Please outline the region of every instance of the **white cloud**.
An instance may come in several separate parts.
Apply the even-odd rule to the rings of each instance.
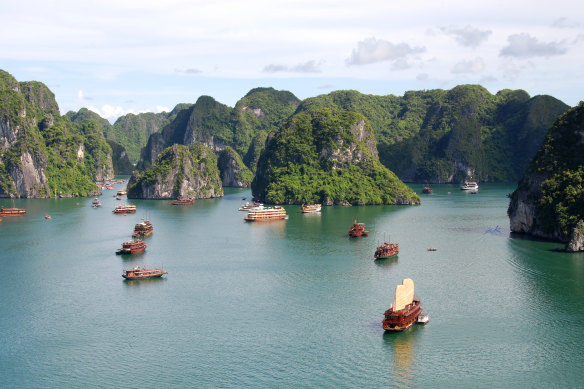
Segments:
[[[311,60],[304,63],[302,63],[291,66],[279,64],[270,64],[264,67],[262,72],[266,73],[289,72],[294,73],[319,73],[321,72],[320,68],[322,64],[321,60],[318,64],[315,60]]]
[[[459,74],[465,73],[469,73],[474,74],[482,72],[485,68],[485,63],[482,58],[478,57],[472,60],[464,60],[457,63],[452,70],[452,73]]]
[[[118,117],[131,113],[135,113],[133,109],[129,109],[127,110],[122,107],[118,106],[113,106],[106,104],[100,109],[91,105],[88,109],[96,113],[102,117],[110,121],[110,122],[114,122]]]
[[[468,25],[463,28],[449,27],[442,27],[441,30],[447,34],[453,36],[457,42],[464,46],[471,47],[475,48],[487,40],[492,33],[492,31],[488,30],[479,30]]]
[[[557,19],[550,25],[554,28],[575,28],[579,27],[579,23],[572,21],[565,17],[561,17]]]
[[[547,57],[565,54],[567,50],[559,43],[555,42],[545,43],[539,42],[538,40],[527,33],[522,33],[509,36],[508,39],[509,44],[500,51],[499,55],[520,58]]]
[[[410,45],[406,43],[401,43],[395,44],[385,40],[378,40],[374,37],[371,37],[359,42],[356,49],[354,49],[351,55],[346,61],[346,65],[362,65],[391,60],[395,60],[407,57],[411,55],[424,52],[426,49],[423,47],[410,47]]]
[[[410,68],[412,67],[405,58],[400,58],[393,62],[390,68],[393,71],[405,70]]]

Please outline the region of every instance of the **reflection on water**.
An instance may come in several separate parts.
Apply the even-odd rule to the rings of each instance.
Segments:
[[[164,277],[158,277],[156,278],[151,278],[139,280],[132,280],[124,279],[123,282],[125,286],[132,287],[147,287],[162,282],[166,282],[166,278]]]
[[[393,377],[391,384],[392,387],[408,388],[413,386],[413,379],[415,376],[415,367],[416,333],[419,326],[415,325],[413,327],[403,332],[384,332],[383,337],[384,347],[391,351],[390,362],[390,366]]]
[[[381,268],[388,268],[398,263],[398,255],[395,255],[395,256],[388,258],[379,259],[375,259],[373,260],[376,266],[380,267]]]

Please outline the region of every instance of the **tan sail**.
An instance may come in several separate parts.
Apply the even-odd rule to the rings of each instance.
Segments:
[[[402,280],[402,284],[396,287],[394,301],[393,306],[393,310],[396,311],[404,309],[407,305],[413,303],[414,293],[414,283],[412,279],[407,278]]]

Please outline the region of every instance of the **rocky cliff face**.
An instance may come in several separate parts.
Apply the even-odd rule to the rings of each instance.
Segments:
[[[252,183],[252,190],[254,197],[263,202],[281,204],[321,203],[329,205],[401,204],[419,204],[420,198],[390,171],[381,164],[378,159],[374,134],[366,119],[361,114],[331,109],[318,109],[310,112],[301,112],[295,115],[278,130],[268,137],[266,147],[259,160],[255,177]]]
[[[584,251],[584,221],[581,220],[577,225],[573,228],[571,237],[569,242],[567,245],[566,250],[569,252],[575,252]]]
[[[111,152],[102,133],[92,125],[85,123],[77,125],[61,115],[53,93],[43,84],[35,81],[18,83],[9,73],[0,70],[0,197],[47,197],[56,193],[65,196],[85,196],[98,190],[93,181],[113,178]]]
[[[573,248],[581,248],[580,235],[574,233],[574,229],[579,230],[577,226],[584,218],[584,102],[571,109],[555,122],[519,184],[512,197],[508,210],[511,230],[514,232],[527,234],[538,237],[566,242],[574,240]]]
[[[375,134],[380,162],[397,174],[399,178],[407,182],[432,183],[446,183],[461,182],[470,177],[475,180],[489,182],[518,181],[540,145],[547,131],[557,117],[567,111],[568,106],[550,96],[536,96],[532,98],[524,91],[503,90],[494,95],[480,85],[461,85],[449,90],[408,91],[401,97],[391,95],[385,96],[364,95],[356,91],[338,91],[303,100],[297,111],[312,110],[318,108],[334,108],[361,113],[367,118]]]
[[[183,145],[174,145],[164,150],[157,159],[154,165],[143,172],[133,174],[128,184],[128,198],[159,199],[173,199],[179,197],[210,198],[223,196],[223,191],[217,167],[217,156],[208,148],[198,142],[188,147]]]
[[[258,146],[263,147],[266,134],[281,122],[292,115],[300,101],[290,92],[278,91],[271,88],[257,88],[250,91],[246,96],[239,100],[234,108],[228,106],[218,102],[210,96],[201,96],[193,106],[187,106],[172,116],[171,122],[159,133],[152,134],[142,152],[138,168],[142,169],[152,165],[161,151],[174,144],[190,145],[194,143],[202,143],[217,153],[229,146],[241,156],[246,156],[245,162],[250,169],[254,170],[259,153]]]
[[[239,188],[249,187],[253,178],[253,174],[245,165],[235,150],[228,146],[219,153],[218,160],[218,167],[220,172],[222,183],[224,187],[241,187]]]

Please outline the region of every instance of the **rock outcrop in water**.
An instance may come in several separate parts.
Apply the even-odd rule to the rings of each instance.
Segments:
[[[266,133],[293,114],[300,101],[292,93],[285,91],[278,91],[271,88],[255,88],[250,91],[232,108],[215,100],[209,96],[200,96],[194,105],[185,107],[176,114],[173,120],[160,131],[151,135],[141,154],[141,161],[138,168],[145,168],[151,165],[162,150],[174,144],[190,145],[196,142],[202,143],[217,153],[221,151],[226,147],[231,147],[241,156],[246,156],[245,161],[251,170],[255,170],[254,152],[257,145],[254,141],[261,131]]]
[[[533,236],[565,242],[573,241],[571,248],[582,250],[581,227],[577,227],[584,219],[584,101],[577,106],[571,109],[554,123],[542,145],[513,194],[508,210],[512,232],[528,234]]]
[[[195,143],[190,146],[174,145],[164,150],[159,156],[153,166],[140,173],[134,173],[130,179],[127,188],[127,198],[153,199],[173,199],[179,197],[210,198],[223,196],[223,191],[217,163],[217,157],[212,150],[200,143]]]
[[[568,110],[569,106],[550,96],[543,95],[531,97],[523,90],[503,90],[494,95],[480,85],[460,85],[448,90],[407,91],[402,97],[392,95],[382,96],[368,95],[348,90],[337,91],[303,100],[298,111],[322,108],[333,108],[361,113],[367,118],[375,133],[380,162],[390,169],[403,181],[423,183],[444,183],[461,182],[470,177],[480,182],[515,182],[519,180],[538,149],[545,135],[557,117]]]
[[[81,123],[72,123],[67,116],[61,116],[54,95],[44,84],[35,81],[27,82],[18,82],[8,73],[0,70],[0,197],[21,197],[34,198],[54,196],[86,196],[98,191],[95,180],[105,180],[113,178],[112,150],[94,121],[85,121]]]
[[[255,198],[265,203],[288,204],[315,203],[348,205],[385,204],[420,204],[420,199],[415,193],[379,162],[374,134],[366,118],[362,114],[332,109],[319,109],[311,112],[300,112],[287,121],[279,130],[271,134],[267,141],[266,147],[259,159],[256,175],[252,184],[252,191]]]

